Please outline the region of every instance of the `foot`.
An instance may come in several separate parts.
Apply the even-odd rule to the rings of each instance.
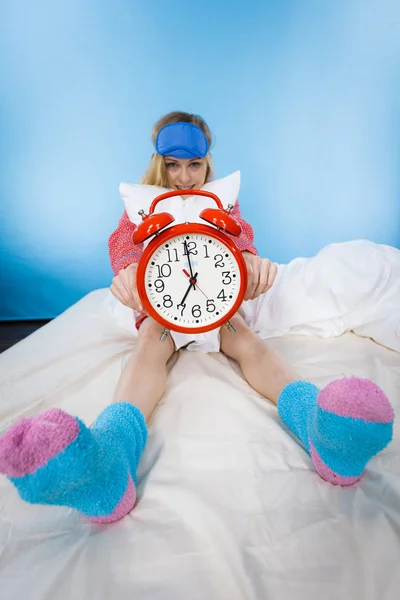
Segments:
[[[22,499],[31,503],[66,506],[76,509],[95,522],[106,523],[120,519],[133,509],[136,499],[136,470],[147,436],[147,430],[143,416],[137,408],[127,403],[117,403],[105,408],[91,428],[87,428],[80,419],[73,417],[59,409],[52,409],[34,418],[24,419],[13,427],[0,438],[0,472],[6,475],[16,487]]]
[[[331,483],[342,485],[351,485],[360,479],[366,465],[371,458],[386,447],[392,438],[394,414],[389,401],[381,389],[369,380],[352,377],[333,381],[321,391],[313,384],[303,381],[296,381],[285,387],[278,400],[278,410],[282,419],[304,444],[311,457],[315,467],[320,476]]]

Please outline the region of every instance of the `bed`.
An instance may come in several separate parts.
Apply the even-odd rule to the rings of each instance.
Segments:
[[[150,422],[149,439],[139,467],[138,503],[134,511],[117,523],[102,526],[89,524],[74,510],[25,504],[6,478],[0,477],[0,595],[3,600],[107,600],[188,600],[304,600],[398,600],[400,587],[400,432],[396,420],[392,444],[370,462],[362,481],[346,489],[326,483],[317,475],[306,452],[282,424],[274,407],[246,384],[237,365],[221,354],[182,351],[171,365],[167,391]],[[56,406],[91,422],[109,402],[122,367],[134,347],[135,337],[112,317],[107,289],[99,289],[89,294],[57,318],[0,356],[1,390],[0,416],[2,432],[17,420]],[[400,410],[400,354],[351,331],[327,340],[316,335],[283,335],[267,341],[297,368],[301,376],[321,386],[340,376],[355,375],[372,378],[389,396],[397,414]]]

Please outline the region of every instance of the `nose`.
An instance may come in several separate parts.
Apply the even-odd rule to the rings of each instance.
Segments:
[[[187,169],[188,168],[183,167],[180,172],[179,181],[179,185],[183,186],[191,184],[190,183],[190,174]]]

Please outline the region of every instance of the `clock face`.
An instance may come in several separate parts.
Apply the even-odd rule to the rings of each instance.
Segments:
[[[149,255],[144,273],[143,282],[147,301],[156,314],[174,331],[210,330],[229,319],[236,304],[238,308],[243,296],[243,274],[238,263],[242,258],[229,239],[226,243],[222,235],[212,235],[213,229],[203,226],[205,233],[184,233],[172,236],[160,243]]]

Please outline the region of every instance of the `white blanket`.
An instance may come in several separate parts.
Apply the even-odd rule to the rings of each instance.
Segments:
[[[133,512],[116,524],[100,527],[87,524],[75,511],[64,508],[29,505],[20,500],[14,488],[5,478],[0,478],[0,596],[6,600],[109,600],[188,600],[287,600],[397,600],[400,587],[400,432],[396,421],[393,443],[370,462],[362,481],[350,488],[336,487],[319,479],[306,452],[282,425],[275,408],[247,385],[236,364],[220,354],[182,351],[171,369],[167,391],[151,421],[149,440],[139,466],[139,501]],[[20,416],[31,416],[54,405],[91,422],[110,401],[122,367],[135,345],[134,334],[116,322],[107,290],[94,291],[56,319],[0,356],[0,413],[2,431]],[[391,320],[398,329],[398,274],[391,284],[392,270],[376,277],[378,305],[365,330],[362,322],[375,304],[353,290],[351,311],[345,298],[348,282],[341,284],[338,277],[335,296],[308,297],[316,283],[301,267],[297,271],[305,296],[282,297],[270,305],[271,315],[285,315],[285,310],[302,309],[310,300],[314,317],[273,321],[266,327],[270,343],[294,365],[301,376],[321,386],[342,375],[368,377],[382,387],[398,413],[400,409],[400,354],[380,344],[395,348],[400,333],[379,328],[379,319]],[[374,326],[376,343],[353,333],[339,334],[349,315],[359,316],[359,334],[369,336]],[[378,310],[384,296],[393,313]],[[335,313],[335,328],[325,329]],[[376,271],[362,266],[366,275]],[[321,339],[336,334],[337,339]]]

